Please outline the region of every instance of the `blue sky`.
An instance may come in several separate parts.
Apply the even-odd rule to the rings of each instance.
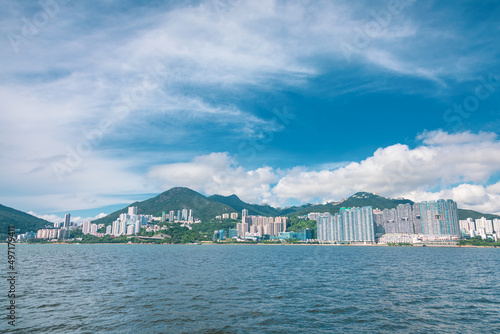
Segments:
[[[206,194],[236,194],[246,201],[277,206],[338,200],[359,191],[369,191],[392,197],[406,197],[417,201],[452,197],[464,208],[500,213],[500,142],[497,136],[500,123],[500,4],[496,1],[457,1],[452,4],[435,1],[198,1],[97,1],[75,2],[57,0],[1,2],[0,88],[1,152],[0,203],[50,219],[59,219],[65,211],[86,218],[113,210],[177,186],[186,186]]]

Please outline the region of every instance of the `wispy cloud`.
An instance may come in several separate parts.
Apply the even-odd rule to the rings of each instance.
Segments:
[[[267,0],[263,1],[218,1],[182,2],[152,6],[111,1],[90,3],[58,1],[58,10],[36,34],[25,40],[16,53],[7,37],[10,33],[22,34],[24,16],[29,20],[44,8],[38,3],[1,1],[0,28],[0,52],[4,61],[0,63],[0,121],[3,126],[0,136],[1,178],[0,201],[22,208],[48,212],[66,208],[86,208],[117,203],[106,195],[114,193],[132,194],[162,191],[162,186],[150,181],[152,176],[163,180],[163,186],[172,183],[163,176],[171,163],[212,166],[214,158],[209,153],[229,150],[231,146],[219,148],[210,142],[234,143],[259,138],[263,132],[293,131],[262,113],[261,101],[299,100],[314,93],[311,82],[327,74],[332,77],[321,84],[321,91],[332,91],[320,106],[307,105],[296,121],[308,119],[311,108],[333,110],[330,97],[398,89],[400,96],[419,91],[419,86],[411,84],[400,87],[385,75],[425,81],[445,91],[450,80],[468,81],[479,71],[491,70],[498,55],[493,36],[478,38],[483,33],[465,16],[457,22],[452,12],[427,1],[408,1],[396,14],[388,7],[390,2],[309,1],[287,2]],[[212,191],[235,192],[250,200],[280,203],[289,197],[305,200],[313,196],[313,187],[308,185],[309,180],[320,180],[320,197],[325,200],[352,191],[352,186],[340,185],[335,193],[328,192],[329,181],[342,173],[359,176],[359,184],[375,190],[378,181],[371,181],[362,174],[372,165],[383,174],[388,169],[379,159],[428,159],[454,147],[438,146],[424,144],[422,148],[411,149],[401,144],[385,147],[361,163],[336,166],[335,158],[324,159],[321,163],[334,164],[316,168],[301,160],[287,165],[301,165],[285,174],[280,168],[239,166],[223,157],[219,157],[231,171],[229,181]],[[98,128],[104,120],[115,117],[119,103],[125,103],[130,110],[95,142],[60,182],[52,167],[54,163],[71,159],[70,150],[76,150],[88,140],[87,134]],[[456,165],[452,180],[484,184],[494,168],[481,161],[484,171],[467,169],[463,175]],[[357,49],[348,61],[342,47],[346,42]],[[276,140],[277,151],[290,151],[289,144]],[[485,20],[481,25],[495,32],[494,20]],[[155,78],[144,90],[145,80],[153,70]],[[479,144],[496,143],[496,138],[481,138]],[[358,45],[360,32],[369,38],[364,45]],[[245,186],[235,185],[239,177],[243,178]],[[304,147],[313,145],[304,135]],[[228,157],[238,156],[235,150],[227,153]],[[456,161],[447,153],[448,164]],[[199,173],[212,173],[214,166]],[[392,193],[389,186],[380,183],[383,188]],[[245,196],[245,188],[255,189]],[[415,187],[422,180],[415,176]],[[268,110],[277,107],[271,101]],[[479,149],[488,152],[494,146]],[[459,3],[463,11],[467,4]],[[470,151],[472,158],[479,153]]]

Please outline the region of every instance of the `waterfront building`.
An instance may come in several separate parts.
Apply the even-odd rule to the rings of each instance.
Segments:
[[[248,210],[247,212],[244,208],[241,223],[237,223],[238,237],[245,237],[248,233],[250,236],[261,237],[265,235],[274,236],[278,236],[280,232],[286,231],[286,225],[287,217],[275,217],[255,216],[251,216],[247,215]]]
[[[66,214],[65,215],[65,219],[63,224],[63,228],[65,229],[69,229],[70,223],[70,219],[71,215],[68,213]]]
[[[82,225],[82,233],[85,234],[85,235],[90,233],[90,221],[84,221]]]
[[[120,235],[120,222],[121,221],[117,220],[112,223],[112,235],[116,236]]]
[[[131,235],[134,234],[135,229],[135,225],[127,225],[126,233],[127,235]]]
[[[69,230],[61,229],[57,229],[57,239],[69,239],[70,237],[70,232]]]
[[[24,242],[37,237],[37,233],[33,232],[25,232],[27,233],[17,235],[16,240],[19,242]]]
[[[449,200],[439,199],[441,200],[416,203],[413,206],[413,216],[416,233],[421,233],[425,235],[460,235],[460,228],[458,218],[458,211],[456,202]]]
[[[319,217],[317,223],[318,229],[318,241],[335,242],[374,242],[375,240],[374,224],[373,219],[373,209],[369,206],[359,208],[341,208],[338,214]]]
[[[92,234],[96,234],[98,229],[98,228],[97,224],[91,224],[90,227],[90,233]]]
[[[63,229],[41,229],[37,231],[36,238],[41,239],[50,239],[48,240],[57,239],[69,239],[70,235],[70,231],[66,229],[62,228]]]
[[[297,236],[298,240],[303,241],[313,240],[314,238],[314,230],[310,229],[304,229],[299,231]]]
[[[127,234],[127,220],[121,220],[119,223],[119,231],[118,235]]]
[[[134,230],[135,234],[139,234],[141,229],[141,225],[142,225],[140,220],[137,220],[135,224],[135,228]]]
[[[413,220],[413,215],[412,208],[411,204],[399,204],[397,208],[380,210],[378,209],[373,210],[373,218],[375,225],[375,232],[379,234],[392,233],[414,233],[415,231]]]
[[[494,229],[492,220],[489,220],[484,217],[475,220],[476,230],[480,228],[482,228],[484,229],[486,234],[493,234]]]
[[[236,229],[229,229],[229,234],[228,232],[229,238],[232,238],[230,239],[235,238],[238,236],[238,230]]]
[[[107,227],[106,225],[106,233],[104,234],[109,235],[112,233],[112,225],[108,225]]]

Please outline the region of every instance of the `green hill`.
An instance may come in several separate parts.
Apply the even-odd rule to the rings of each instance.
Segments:
[[[235,195],[228,196],[214,195],[207,197],[199,193],[187,188],[177,187],[169,190],[157,196],[147,200],[130,204],[129,206],[138,206],[138,214],[151,214],[155,216],[161,216],[163,210],[168,214],[170,210],[174,210],[191,209],[195,218],[199,218],[204,222],[208,222],[216,216],[225,213],[238,212],[240,217],[243,209],[249,210],[249,215],[276,216],[286,215],[289,216],[298,216],[305,215],[311,212],[329,212],[333,214],[339,212],[341,207],[355,207],[372,206],[373,208],[386,209],[396,208],[400,204],[413,204],[412,200],[404,199],[393,199],[380,196],[376,194],[365,192],[359,192],[344,200],[325,204],[309,204],[280,209],[265,205],[250,204],[243,201]],[[495,218],[500,216],[485,214],[470,210],[465,210],[459,209],[459,219],[465,219],[469,217],[475,219],[483,217],[490,219]],[[120,210],[114,212],[105,217],[93,221],[98,224],[102,223],[108,225],[118,218],[120,213],[124,213],[128,211],[128,206]]]
[[[225,213],[235,212],[236,210],[227,205],[206,197],[188,188],[177,187],[171,189],[152,198],[141,202],[135,202],[124,208],[114,212],[105,217],[92,221],[97,224],[104,224],[108,225],[118,218],[121,213],[127,212],[129,206],[137,206],[138,210],[138,214],[150,214],[154,216],[161,216],[164,210],[168,216],[169,210],[174,210],[177,215],[177,210],[187,209],[188,210],[193,210],[193,217],[201,219],[204,223],[218,215]]]
[[[235,211],[239,213],[240,217],[243,209],[247,209],[249,211],[249,215],[275,216],[280,215],[280,210],[272,207],[268,205],[263,205],[249,204],[244,202],[237,196],[233,194],[229,196],[215,195],[208,197],[210,199],[226,205],[232,207]]]
[[[482,213],[472,210],[462,209],[458,209],[459,217],[460,220],[464,220],[468,218],[479,219],[483,217],[487,219],[489,219],[500,218],[500,216],[492,214],[486,214]]]
[[[365,192],[359,192],[342,201],[323,204],[310,204],[304,207],[299,208],[299,210],[288,213],[288,215],[304,215],[313,212],[329,212],[333,214],[339,212],[340,208],[345,207],[356,207],[371,206],[375,209],[376,208],[383,209],[388,208],[386,209],[396,208],[400,204],[407,204],[405,203],[413,204],[412,200],[402,199],[391,199],[374,194]]]
[[[45,220],[36,217],[26,213],[6,206],[0,204],[0,234],[3,241],[7,236],[8,225],[12,224],[16,226],[16,229],[20,229],[19,233],[25,233],[31,231],[35,232],[39,229],[46,227],[53,227],[53,224]]]

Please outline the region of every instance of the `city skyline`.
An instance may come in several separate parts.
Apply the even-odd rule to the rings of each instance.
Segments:
[[[321,2],[316,5],[270,1],[257,4],[250,1],[212,1],[174,2],[168,4],[114,1],[75,3],[59,0],[3,2],[1,53],[4,58],[0,88],[0,120],[5,127],[0,135],[1,154],[0,203],[41,217],[57,219],[67,213],[85,218],[112,211],[175,186],[185,186],[205,194],[237,195],[246,202],[279,206],[337,201],[359,191],[375,192],[387,197],[405,197],[416,202],[450,197],[462,207],[488,213],[500,213],[500,141],[497,135],[500,117],[499,26],[500,7],[496,2],[474,3],[460,0],[451,4],[428,1]]]

